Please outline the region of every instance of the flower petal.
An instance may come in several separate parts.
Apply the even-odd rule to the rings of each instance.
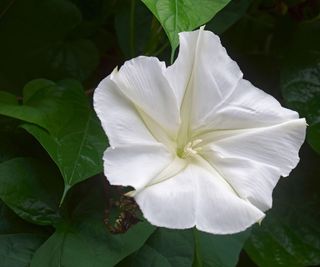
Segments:
[[[134,103],[143,113],[148,115],[156,123],[161,127],[174,139],[176,136],[180,122],[179,108],[174,94],[167,80],[163,75],[165,65],[156,58],[152,57],[138,57],[126,62],[117,73],[113,73],[111,78],[117,85],[124,95]]]
[[[190,164],[188,167],[172,178],[146,188],[135,196],[135,198],[147,220],[157,226],[178,229],[190,228],[194,226],[203,231],[218,234],[223,234],[239,232],[264,217],[264,214],[248,202],[236,196],[221,180],[218,173],[210,172],[194,164]]]
[[[196,208],[197,212],[196,221],[196,226],[199,230],[216,234],[229,234],[239,232],[244,230],[253,224],[264,219],[265,214],[254,206],[248,201],[242,199],[233,192],[226,185],[219,173],[212,168],[198,168],[194,171],[197,173],[197,204]]]
[[[208,113],[193,124],[193,130],[197,133],[212,130],[239,129],[253,128],[273,125],[293,119],[297,119],[299,117],[297,112],[284,108],[280,104],[275,98],[252,85],[248,80],[241,79],[232,93],[217,105]]]
[[[154,138],[138,113],[135,107],[123,94],[115,83],[110,79],[111,75],[110,75],[100,83],[94,94],[94,108],[102,124],[102,126],[108,136],[110,144],[113,147],[132,144],[132,145],[141,144],[155,144],[159,142]]]
[[[156,177],[167,166],[173,161],[172,156],[162,144],[146,145],[137,145],[135,146],[131,145],[127,147],[108,148],[105,153],[103,158],[104,160],[104,168],[105,174],[109,182],[113,185],[131,186],[137,189],[141,189]]]
[[[299,161],[299,157],[298,153],[301,146],[305,139],[306,125],[305,119],[295,119],[279,124],[271,126],[250,129],[232,133],[233,134],[227,134],[224,138],[220,136],[219,139],[203,147],[201,154],[207,155],[206,152],[214,153],[221,158],[233,158],[233,157],[246,159],[253,162],[256,161],[262,164],[271,166],[278,169],[278,175],[288,176],[292,169],[296,166]]]
[[[189,32],[183,32],[179,34],[180,45],[178,58],[173,65],[168,67],[165,74],[175,92],[179,103],[187,100],[183,99],[187,94],[187,90],[194,91],[187,97],[192,99],[192,115],[194,122],[206,115],[214,107],[226,98],[232,91],[238,82],[243,77],[238,65],[228,55],[225,49],[221,44],[219,37],[211,32],[200,29],[200,30]]]
[[[191,167],[187,167],[173,177],[164,181],[155,184],[151,186],[147,187],[136,195],[135,199],[143,213],[145,218],[153,225],[177,229],[183,229],[193,227],[195,224],[196,207],[195,206],[195,178]]]
[[[304,119],[296,119],[277,125],[237,131],[221,131],[216,140],[212,139],[212,143],[205,145],[202,149],[200,153],[219,173],[223,179],[231,185],[241,198],[246,199],[251,203],[264,212],[272,206],[272,192],[280,177],[289,175],[290,171],[296,166],[299,160],[298,152],[305,138],[306,123]]]
[[[218,155],[213,151],[206,152],[202,154],[206,159],[228,184],[229,183],[236,192],[242,199],[246,199],[256,207],[263,211],[270,209],[272,205],[272,192],[280,177],[279,169],[270,165],[263,164],[257,161],[233,157],[225,158]]]

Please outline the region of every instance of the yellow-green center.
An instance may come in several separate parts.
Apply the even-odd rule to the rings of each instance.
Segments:
[[[199,146],[198,146],[202,141],[202,139],[198,139],[191,141],[186,144],[183,148],[179,148],[177,149],[177,153],[178,157],[185,159],[192,156],[196,155],[202,148]]]

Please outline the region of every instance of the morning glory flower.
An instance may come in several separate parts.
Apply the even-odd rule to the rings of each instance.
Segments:
[[[118,70],[116,69],[99,84],[94,94],[94,106],[111,145],[104,154],[104,173],[112,185],[132,186],[135,190],[128,194],[135,198],[145,217],[152,225],[178,229],[195,227],[203,231],[218,234],[226,234],[242,231],[265,216],[264,212],[272,207],[272,191],[281,176],[288,176],[299,160],[298,152],[305,138],[306,124],[305,119],[300,119],[296,112],[282,107],[276,99],[257,88],[244,78],[237,64],[227,54],[218,37],[200,27],[200,30],[180,33],[180,48],[177,60],[169,67],[154,57],[138,57],[128,61]]]

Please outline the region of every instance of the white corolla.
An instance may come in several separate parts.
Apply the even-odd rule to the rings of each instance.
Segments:
[[[147,220],[157,226],[180,229],[196,226],[200,230],[217,234],[235,233],[245,229],[265,216],[264,212],[272,206],[272,191],[281,176],[288,176],[299,160],[298,152],[305,138],[306,123],[296,112],[282,107],[276,99],[255,87],[245,79],[236,62],[230,59],[217,36],[201,27],[200,30],[180,33],[180,47],[178,57],[174,64],[168,67],[154,57],[138,57],[124,63],[120,70],[116,69],[100,83],[94,94],[94,106],[111,145],[104,154],[104,171],[109,182],[114,185],[131,186],[136,190],[129,193],[137,202]]]

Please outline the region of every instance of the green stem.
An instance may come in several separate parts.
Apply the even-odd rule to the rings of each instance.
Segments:
[[[64,189],[64,191],[59,204],[59,207],[61,207],[64,201],[67,194],[67,193],[71,187],[69,184],[65,184]]]
[[[192,267],[203,267],[202,261],[201,258],[200,248],[199,235],[198,231],[194,226],[193,230],[194,244],[194,259]]]
[[[171,64],[173,64],[175,52],[175,50],[176,49],[172,48],[171,53],[171,61],[170,59]]]
[[[135,4],[136,4],[135,0],[131,0],[130,13],[130,56],[133,58],[135,55]]]

